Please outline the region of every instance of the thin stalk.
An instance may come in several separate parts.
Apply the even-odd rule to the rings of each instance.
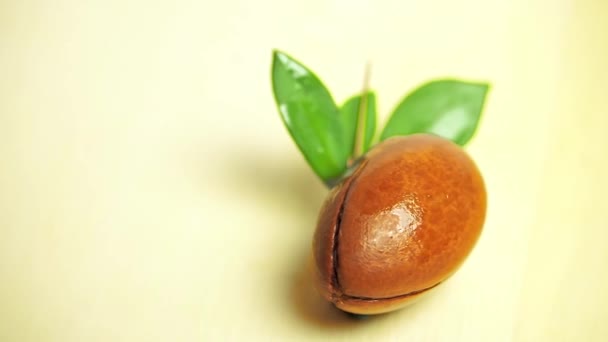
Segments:
[[[371,74],[371,64],[368,60],[365,67],[364,78],[363,82],[361,100],[359,106],[358,112],[357,121],[353,159],[354,160],[358,159],[363,153],[363,149],[365,132],[367,119],[367,107],[369,92],[369,86]]]
[[[369,86],[371,74],[371,63],[367,61],[365,68],[361,99],[358,109],[354,151],[352,157],[348,163],[347,169],[343,174],[336,178],[323,180],[326,188],[331,189],[343,181],[344,179],[349,177],[360,162],[363,151],[365,128],[367,120],[367,107],[369,92]]]

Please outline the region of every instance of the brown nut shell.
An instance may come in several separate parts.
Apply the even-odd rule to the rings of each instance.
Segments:
[[[322,295],[341,309],[352,313],[373,314],[391,311],[407,305],[445,280],[458,269],[473,248],[481,232],[486,213],[486,194],[483,181],[475,164],[459,146],[447,140],[431,135],[420,134],[411,136],[391,138],[377,145],[363,159],[353,174],[330,192],[321,210],[313,242],[313,252],[316,268],[317,287]]]

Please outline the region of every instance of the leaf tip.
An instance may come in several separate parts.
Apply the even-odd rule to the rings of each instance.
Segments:
[[[278,63],[276,62],[280,62],[283,64],[287,64],[294,59],[286,53],[280,50],[275,48],[276,49],[272,49],[273,63],[274,64]]]
[[[282,52],[280,50],[276,49],[272,49],[272,66],[274,67],[280,59],[280,57],[282,54]]]
[[[491,84],[488,82],[481,81],[479,82],[474,82],[472,83],[478,86],[483,89],[484,93],[488,93],[491,88]]]
[[[283,52],[278,49],[274,48],[271,50],[272,54],[273,60],[276,60],[278,57],[279,56],[283,54]]]

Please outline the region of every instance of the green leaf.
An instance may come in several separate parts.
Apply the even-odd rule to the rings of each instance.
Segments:
[[[276,102],[283,121],[293,139],[309,164],[320,178],[327,183],[339,177],[346,169],[348,153],[344,143],[344,132],[338,109],[328,90],[314,73],[302,64],[286,54],[275,50],[273,54],[272,75],[273,89]]]
[[[381,141],[393,136],[420,133],[432,133],[451,140],[460,145],[466,144],[474,134],[478,124],[487,92],[489,88],[488,84],[482,83],[474,83],[448,79],[429,82],[423,85],[411,93],[398,105],[387,123],[381,136]]]
[[[366,110],[362,111],[364,118],[359,121],[359,115],[362,95],[357,95],[350,98],[342,105],[340,113],[343,121],[345,136],[345,145],[350,154],[349,155],[356,158],[355,153],[356,153],[355,149],[357,136],[357,131],[362,132],[362,141],[358,142],[362,144],[362,154],[368,151],[371,146],[373,138],[375,134],[376,124],[376,96],[374,92],[368,92],[366,102]],[[358,130],[358,123],[361,122],[365,125],[362,130]]]

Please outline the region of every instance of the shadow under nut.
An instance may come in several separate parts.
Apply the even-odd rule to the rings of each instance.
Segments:
[[[471,251],[481,232],[486,212],[486,194],[482,178],[474,163],[460,147],[444,139],[435,136],[422,134],[405,137],[391,138],[377,145],[367,154],[353,174],[332,190],[321,209],[313,242],[313,254],[316,268],[316,285],[322,295],[342,310],[360,314],[372,314],[392,311],[409,304],[445,280],[456,271]]]

